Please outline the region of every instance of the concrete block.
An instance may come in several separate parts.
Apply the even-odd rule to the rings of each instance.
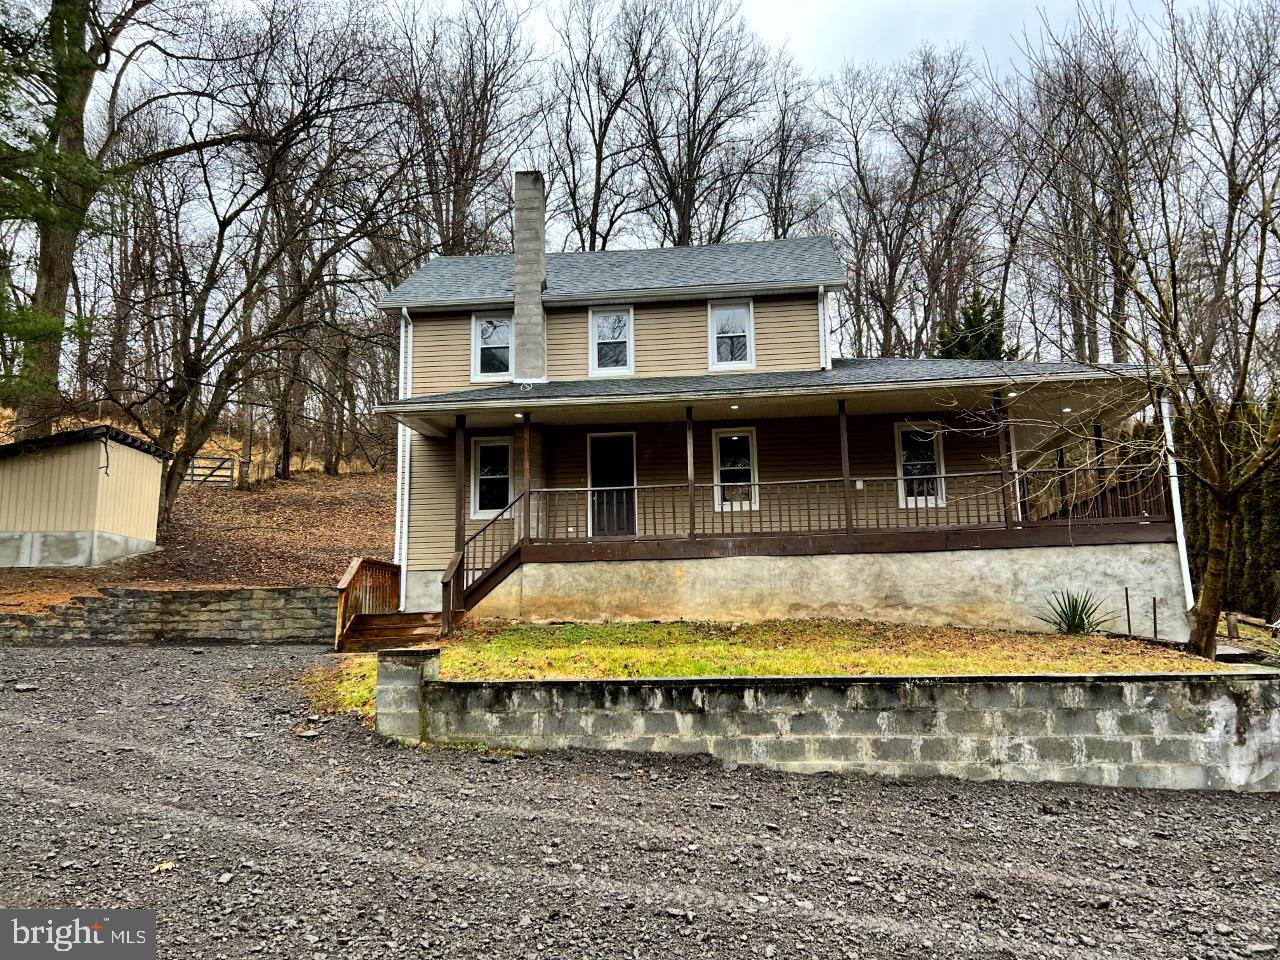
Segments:
[[[876,760],[899,763],[904,762],[913,762],[919,760],[918,745],[918,739],[911,737],[879,737],[869,739],[869,745],[871,757]]]
[[[1082,737],[1077,740],[1083,751],[1083,761],[1087,764],[1104,764],[1131,763],[1134,759],[1134,741],[1128,738],[1116,737]]]
[[[1009,736],[1020,737],[1028,737],[1046,735],[1049,731],[1049,711],[1034,709],[1005,709],[996,711],[996,726]]]
[[[1060,707],[1048,713],[1051,730],[1049,732],[1056,736],[1069,737],[1098,734],[1102,732],[1099,723],[1099,711],[1083,707]]]
[[[1137,737],[1133,739],[1135,762],[1166,765],[1193,764],[1197,762],[1197,742],[1189,737]]]

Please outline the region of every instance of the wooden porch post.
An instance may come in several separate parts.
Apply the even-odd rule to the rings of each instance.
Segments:
[[[1069,519],[1068,486],[1066,472],[1066,464],[1065,449],[1060,445],[1056,452],[1056,464],[1058,476],[1058,485],[1060,501],[1059,512],[1066,511],[1059,519]]]
[[[686,451],[688,495],[688,537],[692,540],[696,535],[696,497],[694,455],[693,412],[692,406],[687,406],[685,411],[686,427]]]
[[[845,528],[847,534],[853,534],[853,504],[852,483],[850,473],[850,460],[847,427],[846,400],[841,397],[838,401],[838,412],[845,518]]]
[[[1111,515],[1108,502],[1102,425],[1096,421],[1093,425],[1094,452],[1097,463],[1097,478],[1099,486],[1098,500],[1100,516],[1105,518]]]
[[[531,445],[532,433],[531,429],[532,413],[526,410],[523,417],[523,461],[522,465],[523,477],[523,487],[525,503],[523,513],[523,540],[527,542],[530,538],[531,528],[531,516],[533,504],[531,486]]]
[[[996,391],[993,395],[993,408],[997,417],[1002,506],[1004,517],[1004,524],[1007,529],[1014,528],[1014,515],[1011,486],[1012,480],[1008,416],[1000,394]]]
[[[466,416],[459,414],[455,419],[455,550],[461,550],[466,538]]]

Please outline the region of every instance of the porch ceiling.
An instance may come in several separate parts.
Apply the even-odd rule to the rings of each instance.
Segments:
[[[412,409],[408,403],[383,410],[411,428],[428,436],[446,436],[458,414],[466,415],[468,428],[500,428],[521,422],[518,413],[531,413],[535,423],[558,425],[594,425],[684,421],[686,407],[692,407],[695,421],[750,421],[794,417],[835,416],[839,399],[845,400],[848,415],[944,416],[964,412],[991,412],[994,393],[999,392],[1017,432],[1017,447],[1028,454],[1054,447],[1073,438],[1089,436],[1095,422],[1113,431],[1151,402],[1142,382],[1108,375],[1103,377],[1043,378],[1021,382],[886,384],[850,386],[819,391],[755,394],[748,391],[719,396],[564,399],[539,398],[532,391],[527,401],[506,398],[498,402],[460,402],[446,408]]]

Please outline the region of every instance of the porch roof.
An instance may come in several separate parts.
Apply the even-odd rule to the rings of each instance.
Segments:
[[[1051,362],[906,359],[835,359],[831,370],[820,370],[654,377],[601,378],[524,384],[514,383],[402,399],[375,408],[428,435],[446,435],[456,414],[466,414],[469,426],[493,427],[511,423],[512,413],[535,412],[543,423],[595,423],[683,419],[685,406],[693,407],[697,418],[731,419],[834,414],[836,399],[847,398],[853,403],[850,413],[922,413],[990,409],[992,392],[1004,391],[1010,414],[1021,422],[1028,441],[1043,442],[1057,436],[1068,423],[1121,422],[1150,401],[1141,366]]]
[[[929,387],[1001,387],[1027,383],[1132,379],[1144,372],[1142,366],[1123,364],[1092,365],[1078,362],[1043,362],[917,359],[836,359],[830,370],[813,370],[680,376],[604,378],[526,383],[513,382],[495,386],[406,398],[380,406],[377,411],[387,413],[519,408],[574,402],[602,403],[635,400],[693,400],[723,397],[780,394],[829,393],[842,394],[862,390]]]

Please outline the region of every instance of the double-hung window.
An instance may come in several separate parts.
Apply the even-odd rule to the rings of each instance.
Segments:
[[[759,495],[757,476],[754,427],[716,430],[712,433],[715,474],[715,507],[717,511],[758,509]]]
[[[589,312],[590,340],[589,372],[591,376],[629,375],[634,373],[634,320],[632,307],[594,307]]]
[[[755,366],[753,318],[753,306],[750,300],[735,301],[710,301],[708,305],[708,332],[709,370],[751,369]]]
[[[898,495],[900,508],[936,507],[945,504],[945,491],[941,433],[935,426],[900,423],[895,426],[898,461]]]
[[[472,319],[472,381],[505,380],[511,379],[511,355],[512,319],[509,314],[475,314]]]
[[[471,515],[473,519],[491,519],[507,507],[511,500],[511,478],[512,442],[509,438],[477,439],[473,443],[472,454]]]

